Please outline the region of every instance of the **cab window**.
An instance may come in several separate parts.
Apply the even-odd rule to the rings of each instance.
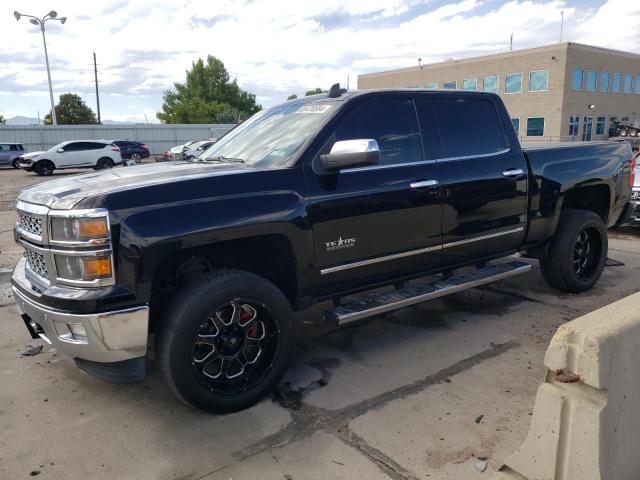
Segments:
[[[421,139],[413,99],[390,98],[373,100],[358,107],[348,116],[335,132],[336,141],[359,139],[375,139],[378,143],[380,150],[380,165],[389,165],[415,162],[423,160]]]

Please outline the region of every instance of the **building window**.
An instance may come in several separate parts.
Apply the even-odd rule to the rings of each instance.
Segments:
[[[620,93],[621,89],[621,73],[615,73],[614,75],[612,88],[612,92],[616,93]]]
[[[572,116],[570,117],[569,126],[569,134],[570,136],[574,136],[578,135],[580,118],[579,116]]]
[[[425,84],[425,88],[431,90],[436,90],[437,88],[437,82],[428,82]]]
[[[529,92],[546,91],[548,88],[548,82],[549,70],[543,70],[541,71],[534,71],[530,72],[529,81]]]
[[[624,78],[624,93],[628,94],[632,93],[632,86],[633,78],[632,74],[628,73],[627,73]]]
[[[527,136],[544,136],[544,125],[545,121],[544,117],[529,117],[527,120]]]
[[[478,79],[475,78],[471,79],[464,79],[463,82],[463,90],[470,91],[476,91],[477,89],[477,80]]]
[[[409,84],[409,86],[408,87],[412,89],[418,89],[420,88],[420,84]]]
[[[517,136],[519,135],[520,121],[520,119],[518,118],[511,118],[512,124]]]
[[[457,82],[455,81],[447,81],[443,82],[443,89],[448,90],[456,90],[457,86]]]
[[[587,91],[592,91],[590,92],[596,91],[597,85],[597,71],[593,70],[588,70],[587,75],[587,83],[586,87]]]
[[[605,129],[605,124],[606,118],[604,117],[597,117],[596,128],[596,135],[604,135]]]
[[[496,93],[496,95],[499,91],[499,77],[497,76],[488,76],[483,79],[483,91],[485,92]]]
[[[621,123],[625,124],[629,124],[629,118],[628,116],[626,117],[622,117],[621,119]]]
[[[505,80],[505,93],[509,94],[518,93],[522,93],[522,73],[515,73],[506,75]]]
[[[575,91],[579,91],[583,90],[583,82],[584,70],[582,69],[574,69],[573,72],[572,80],[573,90]]]
[[[609,90],[610,75],[609,72],[601,72],[600,77],[600,92],[608,92]]]
[[[617,127],[618,121],[617,117],[609,117],[609,123],[608,136],[612,138],[615,134],[615,132]]]
[[[635,83],[635,92],[636,94],[640,94],[640,74],[636,76]]]

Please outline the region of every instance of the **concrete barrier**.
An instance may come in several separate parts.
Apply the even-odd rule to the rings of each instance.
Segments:
[[[521,448],[511,455],[494,477],[495,480],[640,480],[640,292],[632,295],[561,326],[553,337],[545,357],[545,364],[549,369],[545,381],[538,389],[530,431]]]

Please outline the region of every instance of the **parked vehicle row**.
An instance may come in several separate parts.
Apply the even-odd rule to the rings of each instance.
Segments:
[[[13,272],[12,283],[20,318],[34,339],[40,337],[75,360],[78,367],[99,378],[120,383],[144,380],[149,338],[154,338],[156,364],[173,391],[194,406],[216,413],[244,409],[267,395],[285,373],[294,345],[295,312],[326,304],[325,319],[339,326],[529,271],[532,264],[513,258],[493,265],[492,261],[516,254],[540,261],[542,276],[553,288],[572,293],[587,291],[599,280],[607,257],[607,229],[628,219],[635,167],[629,142],[591,142],[522,148],[500,96],[483,92],[408,90],[372,90],[347,93],[334,84],[328,95],[314,95],[259,111],[204,152],[197,161],[145,164],[119,176],[112,172],[63,178],[27,187],[17,198],[18,222],[14,235],[26,253]],[[441,273],[440,281],[407,281]],[[460,118],[470,119],[464,135],[460,136]],[[396,288],[391,293],[379,290],[383,285]]]
[[[628,124],[623,124],[621,123],[617,125],[615,134],[619,137],[636,137],[640,136],[640,127]]]
[[[177,145],[164,152],[162,156],[164,160],[178,160],[189,159],[197,157],[205,151],[218,140],[214,138],[206,140],[194,141],[190,141],[183,144]]]

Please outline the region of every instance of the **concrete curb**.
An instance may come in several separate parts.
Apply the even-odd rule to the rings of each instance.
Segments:
[[[530,431],[521,448],[514,452],[495,475],[493,480],[636,480],[640,478],[640,367],[640,293],[636,293],[566,324],[560,327],[552,339],[545,356],[545,364],[549,370],[544,383],[538,389]]]

